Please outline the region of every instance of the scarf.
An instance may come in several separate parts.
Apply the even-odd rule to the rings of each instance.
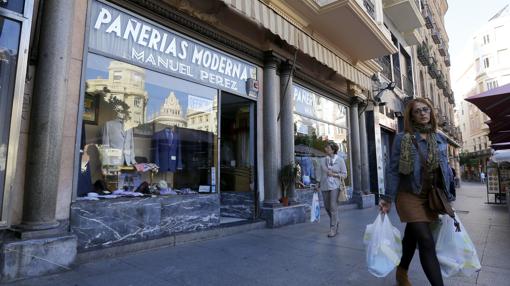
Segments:
[[[412,127],[415,132],[424,133],[428,134],[427,139],[428,151],[428,155],[426,161],[427,170],[431,176],[433,175],[435,170],[439,167],[439,155],[437,142],[436,138],[436,134],[432,131],[432,127],[430,124],[422,125],[413,123]],[[415,158],[413,152],[410,151],[413,145],[412,141],[415,134],[405,133],[402,139],[401,144],[401,149],[399,165],[399,173],[406,175],[410,175],[413,171],[413,165]]]

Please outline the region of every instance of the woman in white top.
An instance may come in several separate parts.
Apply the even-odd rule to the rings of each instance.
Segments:
[[[343,185],[342,180],[347,177],[347,172],[345,162],[337,153],[339,149],[338,145],[330,140],[324,149],[327,155],[321,162],[321,172],[320,189],[322,192],[325,208],[330,218],[330,232],[328,233],[328,237],[334,237],[338,232],[338,197],[340,189]]]

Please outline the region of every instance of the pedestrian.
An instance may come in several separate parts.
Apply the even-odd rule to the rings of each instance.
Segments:
[[[451,170],[452,174],[452,179],[450,183],[450,191],[453,197],[453,200],[457,199],[456,198],[456,179],[457,181],[456,175],[456,171],[452,166]]]
[[[338,145],[332,141],[328,141],[328,142],[324,149],[326,153],[326,155],[321,162],[321,172],[320,189],[322,193],[325,208],[330,219],[330,230],[327,237],[333,237],[337,235],[339,226],[338,217],[338,198],[340,190],[343,185],[342,180],[347,177],[347,172],[345,162],[343,158],[337,154],[339,149]]]
[[[480,174],[480,179],[481,183],[485,183],[485,174],[482,170]]]
[[[396,272],[397,285],[411,285],[407,273],[417,245],[421,264],[430,284],[434,286],[442,286],[443,282],[432,233],[430,227],[431,223],[438,220],[438,214],[430,209],[427,195],[434,185],[445,190],[448,200],[453,200],[449,190],[452,177],[451,170],[448,164],[447,155],[447,141],[445,137],[437,132],[437,123],[433,108],[428,100],[419,97],[409,102],[405,109],[404,122],[404,132],[397,135],[394,141],[390,158],[390,165],[388,171],[388,185],[386,189],[386,195],[380,196],[379,207],[381,212],[386,213],[390,210],[392,201],[396,198],[396,207],[400,220],[406,224],[402,245],[403,252],[401,260]]]

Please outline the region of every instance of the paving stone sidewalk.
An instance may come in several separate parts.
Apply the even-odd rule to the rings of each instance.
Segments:
[[[375,219],[378,210],[374,209],[341,211],[341,233],[335,238],[327,238],[328,220],[325,213],[320,223],[309,223],[290,226],[278,229],[259,229],[226,237],[136,253],[112,259],[107,259],[75,266],[73,270],[64,273],[21,281],[5,285],[84,285],[124,285],[237,285],[395,285],[393,273],[382,279],[371,276],[366,269],[365,256],[362,240],[363,233],[366,225]],[[457,200],[454,204],[477,249],[483,267],[481,272],[470,278],[461,277],[446,279],[446,285],[510,285],[510,216],[506,206],[486,204],[485,185],[464,182],[457,192]],[[410,271],[410,277],[414,285],[429,285],[419,263],[418,251],[416,252]],[[404,229],[393,210],[390,215],[395,226]]]

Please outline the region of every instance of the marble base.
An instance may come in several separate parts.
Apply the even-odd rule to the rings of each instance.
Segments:
[[[71,231],[78,237],[78,250],[80,251],[152,239],[177,233],[190,232],[211,228],[220,224],[220,217],[219,196],[215,194],[208,195],[192,194],[194,195],[165,196],[150,198],[124,198],[96,201],[84,201],[76,202],[71,205],[71,214],[70,225]]]
[[[371,208],[375,206],[376,205],[375,200],[375,195],[373,194],[362,194],[354,197],[358,205],[358,208],[363,209],[367,208]]]
[[[255,218],[255,197],[253,192],[222,192],[220,196],[221,216],[247,219],[251,219]]]
[[[0,254],[2,258],[0,262],[1,275],[0,282],[6,282],[58,272],[69,270],[71,265],[75,260],[77,252],[77,236],[67,234],[63,236],[39,239],[17,240],[3,242]]]
[[[277,228],[282,226],[300,223],[304,223],[306,220],[306,206],[303,204],[290,206],[270,208],[264,207],[261,208],[261,216],[266,222],[266,226],[269,228]]]

